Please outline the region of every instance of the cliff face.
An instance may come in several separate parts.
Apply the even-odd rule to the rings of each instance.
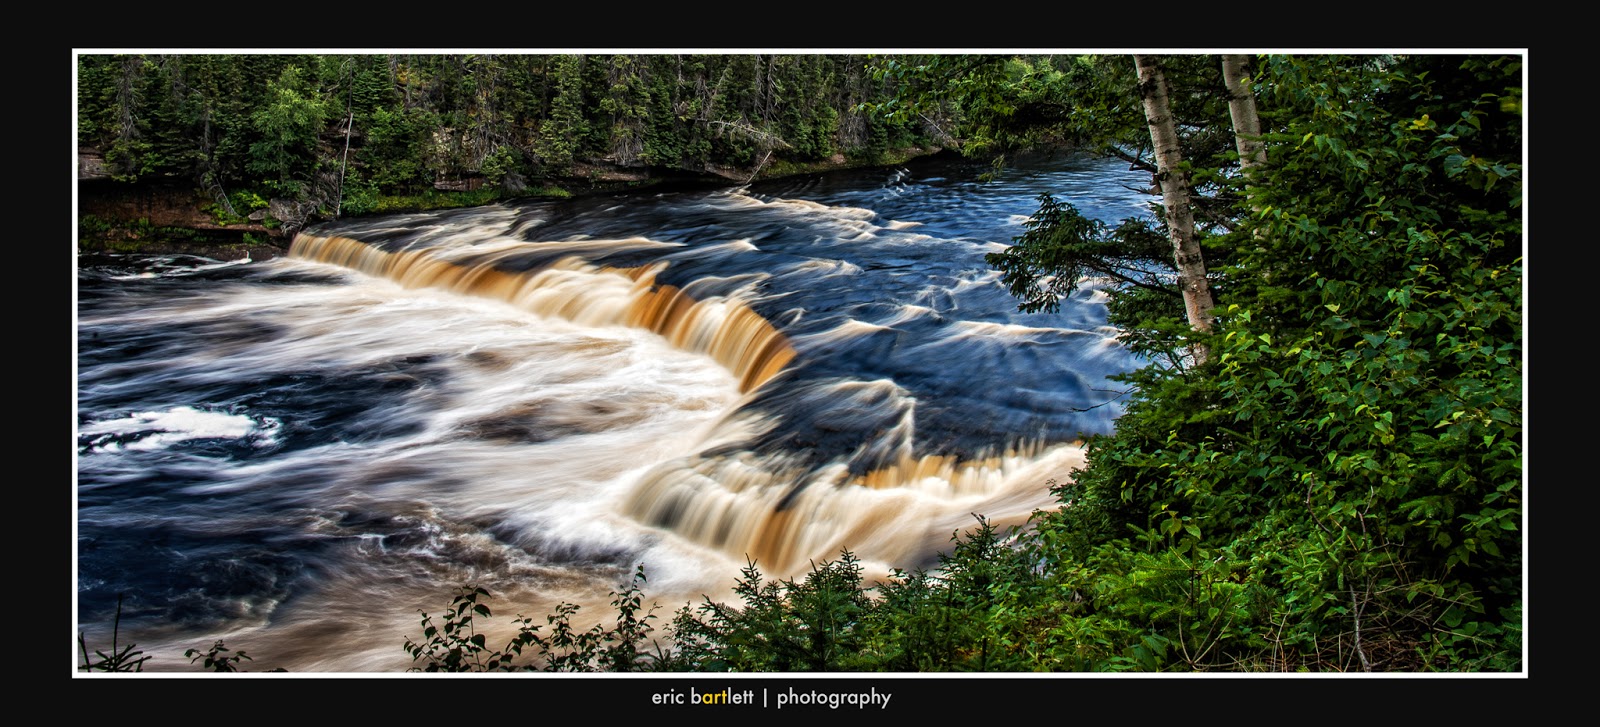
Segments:
[[[90,147],[79,145],[78,150],[78,180],[91,180],[110,179],[111,176],[104,159],[98,150]]]
[[[178,183],[160,183],[125,184],[106,178],[80,178],[77,184],[77,207],[80,251],[105,251],[178,252],[200,254],[245,251],[250,248],[259,248],[252,257],[272,256],[275,248],[287,248],[290,241],[281,229],[270,229],[260,221],[220,226],[205,209],[211,201],[190,185]]]

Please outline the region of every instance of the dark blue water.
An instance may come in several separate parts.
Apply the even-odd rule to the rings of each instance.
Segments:
[[[78,287],[78,616],[85,631],[106,631],[119,594],[123,594],[123,637],[151,647],[153,668],[187,669],[180,651],[223,637],[248,649],[261,667],[306,671],[399,671],[410,662],[399,646],[415,632],[416,610],[440,611],[455,584],[481,582],[535,613],[561,599],[602,609],[607,593],[642,561],[651,571],[652,595],[668,607],[724,591],[752,552],[776,569],[852,548],[877,570],[922,565],[974,511],[1016,519],[1050,503],[1044,482],[1067,477],[1082,455],[1073,440],[1112,428],[1124,394],[1108,377],[1139,365],[1104,324],[1103,296],[1088,284],[1055,314],[1021,314],[982,257],[1009,244],[1045,190],[1106,222],[1147,213],[1148,198],[1125,189],[1148,181],[1117,162],[1068,157],[1021,162],[986,183],[976,180],[989,167],[951,158],[758,183],[745,189],[660,191],[343,221],[306,232],[348,237],[385,252],[417,251],[530,276],[565,258],[595,267],[573,278],[598,296],[621,279],[599,269],[658,265],[657,283],[679,287],[699,301],[729,300],[756,312],[785,338],[795,358],[751,392],[717,361],[634,327],[589,324],[585,309],[552,318],[509,303],[300,258],[235,263],[194,258],[130,258],[80,271]]]

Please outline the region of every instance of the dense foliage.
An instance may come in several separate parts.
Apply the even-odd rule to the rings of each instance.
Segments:
[[[113,178],[124,181],[172,180],[194,184],[216,198],[220,215],[243,216],[276,197],[325,214],[374,212],[384,197],[415,195],[434,189],[496,189],[518,194],[542,179],[584,179],[602,167],[697,173],[730,169],[750,176],[767,164],[824,160],[838,155],[871,161],[918,138],[920,125],[883,121],[855,109],[862,103],[889,98],[893,87],[867,75],[864,57],[840,55],[539,55],[85,54],[78,58],[78,142],[102,153]]]
[[[1092,441],[1088,467],[1060,491],[1063,509],[1039,516],[1027,544],[1045,566],[1045,593],[1074,593],[1074,600],[1022,597],[1014,623],[1036,668],[1413,669],[1500,670],[1520,668],[1522,641],[1522,385],[1521,63],[1519,58],[1422,55],[1397,57],[1258,57],[1255,79],[1269,163],[1244,175],[1215,135],[1228,121],[1223,85],[1191,69],[1212,55],[1163,59],[1179,79],[1174,111],[1182,126],[1205,254],[1219,298],[1216,335],[1203,337],[1187,328],[1175,295],[1161,288],[1173,271],[1146,228],[1131,220],[1111,231],[1048,197],[1015,247],[989,257],[1027,309],[1049,310],[1085,276],[1109,277],[1122,283],[1110,311],[1133,345],[1158,363],[1128,377],[1138,394],[1113,435]],[[1027,120],[1023,126],[1086,131],[1074,118],[1112,119],[1107,99],[1138,98],[1132,87],[1108,98],[1113,72],[1083,87],[1070,114]],[[1130,134],[1105,129],[1097,140],[1138,155]],[[1202,367],[1185,355],[1196,342],[1215,353]],[[1013,59],[1010,77],[1027,80],[1033,67]],[[1112,59],[1075,61],[1096,68]]]
[[[473,621],[493,614],[482,600],[491,594],[480,588],[464,585],[437,627],[426,613],[422,619],[425,641],[405,643],[419,671],[736,671],[740,672],[969,671],[1028,668],[1026,661],[1007,651],[1005,638],[990,625],[1001,613],[1006,593],[1038,580],[1010,539],[980,517],[978,526],[964,536],[953,536],[953,551],[940,557],[939,571],[895,572],[887,582],[866,585],[859,561],[847,549],[837,559],[816,564],[803,579],[766,580],[754,562],[744,568],[734,588],[736,604],[710,600],[680,608],[664,634],[656,635],[654,609],[643,609],[643,567],[612,598],[618,614],[614,627],[596,625],[580,633],[571,624],[579,608],[565,603],[546,619],[553,630],[546,636],[530,618],[517,617],[515,634],[503,648],[492,649]]]

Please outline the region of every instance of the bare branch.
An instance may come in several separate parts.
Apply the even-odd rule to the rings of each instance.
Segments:
[[[760,130],[746,124],[716,120],[710,120],[705,123],[715,126],[725,127],[757,141],[767,148],[792,148],[790,144],[780,137]]]
[[[1153,175],[1158,174],[1158,169],[1156,165],[1141,158],[1130,154],[1114,146],[1109,146],[1103,149],[1103,153],[1128,162],[1134,168],[1146,171]]]

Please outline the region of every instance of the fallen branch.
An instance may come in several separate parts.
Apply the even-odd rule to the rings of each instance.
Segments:
[[[744,124],[715,120],[705,122],[714,126],[725,127],[748,137],[754,138],[766,148],[781,148],[788,149],[793,147],[780,137]]]
[[[765,155],[759,163],[754,168],[750,176],[745,183],[747,185],[751,183],[759,173],[760,170],[770,158],[772,154],[772,150],[768,149]]]

